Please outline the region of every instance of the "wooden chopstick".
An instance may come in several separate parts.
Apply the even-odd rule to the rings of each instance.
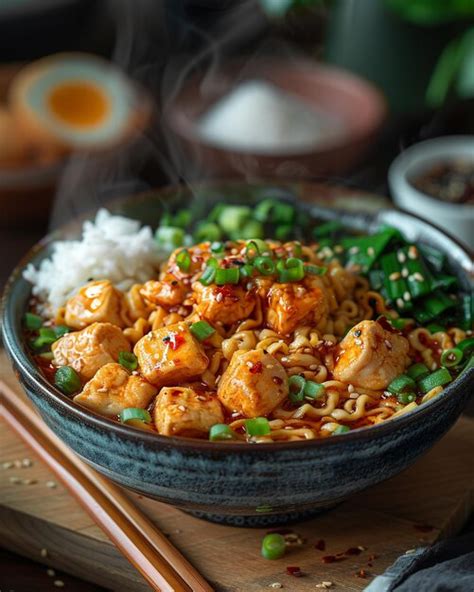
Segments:
[[[124,555],[144,577],[154,590],[161,592],[213,592],[213,589],[207,582],[155,526],[126,496],[120,489],[82,461],[47,427],[37,414],[22,401],[15,392],[0,380],[0,413],[9,424],[57,476],[94,520],[104,531]]]

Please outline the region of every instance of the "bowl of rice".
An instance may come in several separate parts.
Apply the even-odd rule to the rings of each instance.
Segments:
[[[254,206],[267,194],[300,201],[301,214],[324,220],[342,219],[344,227],[358,231],[371,231],[383,224],[399,229],[413,242],[431,245],[444,253],[463,290],[472,289],[472,258],[461,246],[428,223],[412,215],[390,210],[369,213],[336,211],[330,208],[303,203],[303,198],[311,199],[321,194],[321,186],[298,183],[249,184],[221,182],[199,187],[173,187],[120,200],[111,204],[110,211],[101,211],[63,227],[45,239],[23,258],[9,280],[2,300],[2,336],[6,351],[26,393],[48,426],[87,463],[117,483],[150,498],[165,502],[209,520],[239,526],[267,526],[302,519],[334,506],[354,494],[395,475],[413,463],[450,429],[473,393],[474,369],[464,372],[437,396],[409,412],[368,428],[354,429],[339,437],[296,441],[278,441],[255,445],[235,441],[215,442],[205,439],[162,435],[114,421],[76,403],[52,384],[39,369],[24,337],[24,317],[33,299],[39,306],[61,307],[78,286],[100,277],[107,277],[115,286],[124,289],[154,277],[166,255],[153,236],[164,214],[173,215],[194,202],[198,221],[211,203],[221,200]],[[197,195],[202,199],[191,201]]]

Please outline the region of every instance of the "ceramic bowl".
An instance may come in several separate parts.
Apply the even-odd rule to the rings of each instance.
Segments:
[[[461,158],[474,162],[474,136],[459,136],[441,137],[418,143],[413,145],[399,155],[392,164],[389,171],[389,185],[395,203],[404,209],[420,216],[438,225],[460,239],[473,250],[474,248],[474,205],[449,203],[434,198],[416,189],[410,182],[413,177],[417,176],[438,163]]]
[[[463,374],[438,396],[410,413],[373,427],[322,440],[254,445],[231,443],[218,444],[201,440],[160,436],[116,423],[77,405],[47,382],[35,365],[22,338],[21,321],[29,300],[31,287],[22,277],[24,266],[30,262],[36,264],[50,253],[52,240],[78,235],[80,224],[76,223],[59,230],[36,246],[20,263],[8,282],[3,299],[3,341],[16,373],[28,395],[49,427],[84,460],[113,481],[145,496],[171,504],[201,517],[234,525],[263,526],[301,518],[335,505],[353,494],[393,476],[408,467],[446,433],[460,415],[474,388],[474,369]],[[184,204],[196,203],[197,209],[206,207],[204,199],[228,199],[251,204],[265,195],[279,195],[311,198],[318,194],[318,187],[305,185],[272,185],[219,184],[201,189],[173,188],[119,201],[111,209],[155,226],[164,208],[176,208]],[[472,287],[472,259],[455,241],[427,223],[411,215],[382,209],[379,213],[338,213],[338,217],[349,227],[370,232],[383,222],[400,229],[411,242],[431,244],[446,253],[464,289]],[[317,205],[301,204],[319,218],[333,218],[336,211]]]
[[[226,177],[251,179],[262,178],[314,178],[318,175],[335,175],[350,169],[363,158],[376,136],[386,116],[385,100],[379,91],[367,81],[341,69],[327,66],[305,59],[276,59],[260,57],[247,62],[232,61],[216,68],[204,76],[196,75],[188,80],[165,111],[165,119],[187,157],[208,175],[220,178]],[[243,151],[213,144],[200,135],[199,120],[216,102],[234,89],[238,84],[250,80],[262,80],[303,101],[309,106],[326,113],[331,118],[340,124],[340,132],[307,149],[285,153],[271,153]]]

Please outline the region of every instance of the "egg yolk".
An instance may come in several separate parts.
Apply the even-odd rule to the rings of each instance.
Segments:
[[[103,122],[110,108],[109,100],[102,90],[88,82],[74,81],[75,82],[63,83],[52,90],[48,98],[49,107],[56,117],[68,125],[81,128],[86,127],[93,127],[98,125]]]

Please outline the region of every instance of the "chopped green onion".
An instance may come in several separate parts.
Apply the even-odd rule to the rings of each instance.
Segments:
[[[223,242],[217,241],[213,241],[210,247],[211,248],[211,252],[216,253],[221,253],[225,250],[225,246]]]
[[[207,260],[207,265],[199,280],[202,285],[208,286],[213,283],[216,275],[216,271],[218,266],[218,260],[213,257]]]
[[[460,350],[463,354],[466,359],[474,350],[474,337],[470,337],[463,340],[456,345],[456,348]]]
[[[463,357],[463,352],[460,348],[453,348],[447,349],[442,352],[440,360],[442,366],[448,368],[453,367],[457,365],[462,361]]]
[[[243,227],[245,222],[251,217],[252,211],[250,207],[246,206],[233,206],[225,205],[219,213],[216,220],[224,232],[230,233],[239,232]]]
[[[418,247],[424,258],[428,261],[435,271],[440,272],[443,268],[445,264],[446,260],[446,256],[442,252],[437,249],[427,245],[423,244]]]
[[[120,351],[118,357],[118,362],[125,368],[130,371],[135,371],[138,366],[138,360],[136,356],[132,352]]]
[[[54,329],[47,327],[41,327],[39,330],[39,335],[32,343],[34,349],[41,349],[42,347],[50,345],[58,340],[58,336],[54,330]]]
[[[422,392],[426,393],[438,386],[443,386],[453,380],[449,372],[446,368],[441,368],[424,378],[419,381],[419,387]]]
[[[343,224],[337,220],[332,220],[319,225],[313,229],[313,235],[315,238],[319,238],[328,236],[343,228]]]
[[[426,365],[422,363],[416,363],[409,367],[407,371],[408,376],[415,381],[417,381],[427,376],[431,372]]]
[[[252,239],[247,242],[245,250],[245,256],[247,260],[252,261],[257,257],[266,253],[270,253],[270,250],[266,242],[262,240],[257,238],[258,239]]]
[[[235,434],[233,430],[226,424],[215,424],[210,428],[209,435],[209,440],[212,441],[230,440],[235,438]]]
[[[58,338],[59,338],[66,334],[70,332],[70,328],[64,325],[58,325],[53,327],[53,330]]]
[[[190,224],[192,217],[191,211],[186,209],[182,209],[177,212],[172,221],[172,225],[181,228],[186,228]]]
[[[446,290],[455,286],[458,282],[457,277],[449,275],[437,275],[432,282],[432,287],[435,289],[440,288]]]
[[[189,271],[191,264],[191,257],[189,251],[186,249],[182,249],[176,256],[176,262],[178,266],[181,271],[185,272]]]
[[[277,264],[278,276],[278,281],[282,283],[293,282],[302,280],[304,277],[304,265],[301,259],[292,257],[285,260],[280,260]]]
[[[300,258],[302,255],[302,246],[300,242],[298,241],[293,241],[292,245],[293,257],[296,258]]]
[[[248,278],[252,276],[254,271],[254,269],[253,265],[249,264],[244,264],[240,269],[240,276],[244,278]]]
[[[341,240],[341,244],[344,248],[348,255],[348,262],[352,265],[360,265],[362,271],[369,271],[372,266],[390,242],[390,241],[398,236],[399,232],[396,228],[386,227],[383,231],[370,236],[345,238]]]
[[[456,305],[456,302],[440,291],[436,290],[429,296],[423,300],[423,305],[426,310],[434,317],[438,316],[444,312],[448,309]]]
[[[261,222],[267,223],[268,222],[276,224],[281,223],[289,224],[294,220],[295,210],[293,206],[284,202],[279,201],[272,199],[265,199],[256,206],[254,213],[255,218]]]
[[[346,433],[350,431],[350,427],[345,425],[340,425],[332,431],[331,435],[333,436],[342,434]]]
[[[160,226],[155,233],[155,239],[158,244],[168,250],[173,250],[173,249],[183,245],[185,236],[185,232],[182,228],[167,226]]]
[[[245,420],[245,428],[248,435],[253,436],[259,436],[266,435],[270,434],[271,430],[270,425],[267,419],[263,417],[256,417],[258,418],[249,419]]]
[[[285,538],[281,534],[277,533],[266,534],[262,541],[261,553],[264,558],[268,560],[276,560],[281,558],[285,554],[286,548]]]
[[[369,282],[372,289],[379,291],[383,287],[385,275],[382,269],[371,269],[369,273]]]
[[[405,393],[409,393],[413,392],[416,388],[416,384],[414,380],[410,376],[402,374],[393,379],[387,388],[388,391],[395,394]]]
[[[222,235],[221,230],[218,225],[212,222],[204,222],[199,223],[193,234],[194,238],[197,242],[208,241],[217,241],[221,239]]]
[[[396,305],[398,309],[404,309],[412,307],[411,294],[408,290],[408,286],[407,282],[402,275],[402,267],[395,252],[392,252],[385,255],[381,259],[381,265],[385,276],[384,279],[384,286],[387,292],[389,299]]]
[[[197,321],[190,326],[190,330],[194,337],[201,341],[205,340],[215,333],[215,329],[211,325],[205,321]]]
[[[243,226],[242,228],[232,234],[231,237],[235,240],[245,240],[258,238],[259,239],[263,239],[265,235],[264,227],[259,221],[255,220],[248,220]]]
[[[226,207],[228,207],[226,204],[222,203],[218,203],[217,205],[213,207],[213,208],[207,217],[208,222],[218,222],[220,216],[223,211]]]
[[[433,288],[433,277],[427,267],[422,258],[421,258],[415,245],[409,245],[398,251],[398,255],[403,254],[405,260],[403,264],[403,269],[407,269],[408,273],[406,279],[409,291],[413,299],[429,294]]]
[[[54,381],[55,385],[66,395],[70,395],[78,391],[81,387],[81,381],[79,376],[75,370],[71,367],[67,366],[63,366],[58,368],[55,374]]]
[[[397,394],[397,400],[402,404],[406,405],[412,402],[416,399],[416,397],[414,393],[403,393],[403,392]]]
[[[305,264],[304,267],[304,271],[309,274],[312,275],[324,275],[327,273],[328,269],[327,267],[311,265],[309,264]]]
[[[42,327],[43,323],[43,319],[38,315],[31,313],[27,312],[24,316],[24,324],[27,329],[33,331],[38,330]]]
[[[442,326],[438,324],[434,323],[431,323],[425,327],[428,331],[432,334],[439,332],[444,332],[445,330],[446,329]]]
[[[305,393],[305,389],[306,379],[302,376],[294,375],[289,378],[288,382],[289,392],[289,400],[293,403],[298,403],[304,400]]]
[[[271,257],[267,256],[257,256],[253,262],[254,265],[258,272],[264,276],[271,275],[275,272],[276,267],[274,262]]]
[[[283,241],[289,238],[291,235],[294,227],[290,224],[281,224],[283,225],[278,225],[275,229],[275,238],[278,240]]]
[[[141,421],[147,423],[151,423],[152,419],[150,413],[146,409],[138,408],[125,408],[119,413],[119,418],[122,423],[126,423],[129,421],[136,420]]]
[[[215,283],[218,285],[233,284],[237,284],[239,281],[239,277],[240,275],[238,267],[233,267],[225,269],[220,268],[216,269],[215,274]]]
[[[306,380],[304,387],[304,396],[312,399],[316,399],[320,397],[325,393],[325,389],[324,385],[312,381]]]

